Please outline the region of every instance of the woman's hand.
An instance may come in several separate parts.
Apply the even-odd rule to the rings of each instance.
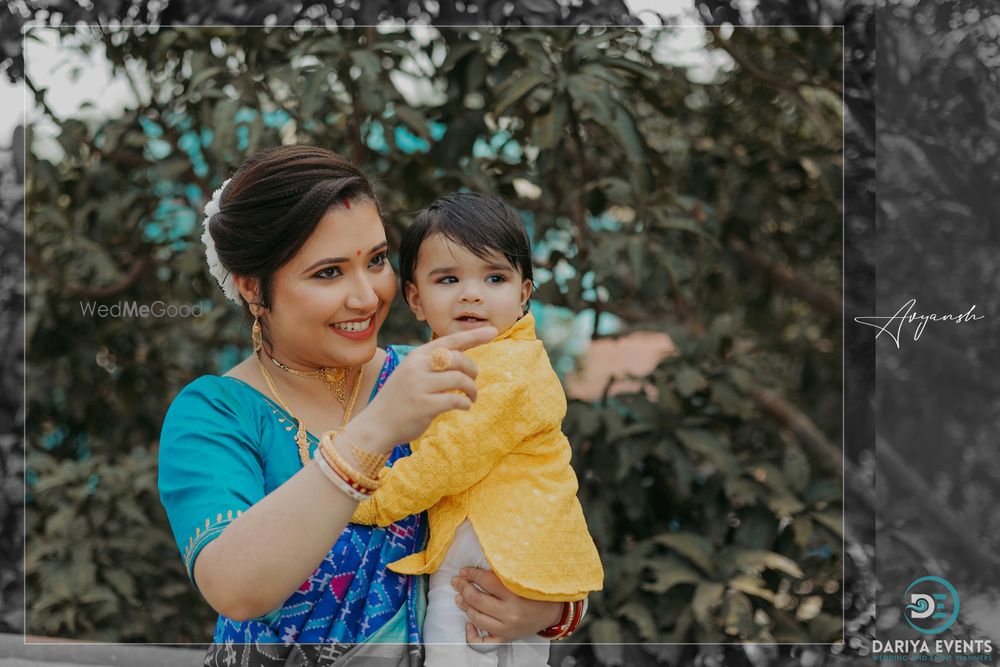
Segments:
[[[358,415],[356,428],[367,432],[383,444],[382,450],[388,451],[397,444],[413,440],[422,435],[435,417],[442,412],[455,409],[469,410],[476,397],[476,365],[462,351],[491,341],[499,334],[494,327],[483,327],[440,337],[411,351],[390,376],[372,402]],[[447,363],[447,370],[433,370],[432,354],[439,349],[450,352],[450,359],[438,352],[439,360]]]
[[[520,597],[507,589],[496,575],[491,571],[475,568],[463,568],[459,577],[452,579],[452,585],[457,591],[456,603],[466,614],[470,622],[466,627],[468,643],[504,643],[528,636],[559,623],[564,603],[532,600]],[[477,628],[489,633],[490,637],[480,637]]]

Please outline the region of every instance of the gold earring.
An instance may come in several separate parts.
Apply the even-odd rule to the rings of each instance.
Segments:
[[[251,313],[254,317],[254,322],[252,326],[251,337],[254,354],[259,354],[263,348],[262,333],[259,317],[259,313],[256,305],[251,305]]]

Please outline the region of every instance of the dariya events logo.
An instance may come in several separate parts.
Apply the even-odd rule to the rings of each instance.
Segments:
[[[873,658],[877,661],[906,662],[993,662],[993,647],[990,639],[942,639],[935,636],[951,628],[958,618],[960,607],[960,598],[954,586],[944,578],[935,576],[924,576],[913,581],[906,589],[903,595],[903,616],[911,627],[927,637],[921,639],[909,640],[898,639],[882,641],[877,639],[873,641]]]

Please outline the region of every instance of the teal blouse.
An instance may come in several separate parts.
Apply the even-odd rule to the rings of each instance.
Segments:
[[[198,378],[185,387],[173,401],[164,420],[159,453],[159,492],[188,575],[196,586],[193,566],[201,550],[246,510],[303,468],[294,439],[296,421],[269,397],[234,377],[209,375]],[[315,572],[280,608],[259,619],[239,623],[220,615],[214,641],[279,642],[361,642],[372,641],[419,642],[426,582],[389,571],[385,565],[420,550],[426,535],[426,517],[418,514],[384,528],[349,524]],[[409,348],[390,346],[372,394],[372,398]],[[395,448],[388,465],[410,453],[406,443]],[[310,456],[319,442],[311,432],[308,436]]]

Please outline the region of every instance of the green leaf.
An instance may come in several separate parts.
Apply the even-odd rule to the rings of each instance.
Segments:
[[[782,465],[784,476],[792,490],[797,493],[802,493],[809,483],[810,471],[809,461],[798,445],[793,442],[786,441]]]
[[[429,141],[431,137],[428,127],[427,120],[423,113],[418,110],[398,102],[395,106],[395,113],[412,131],[420,137]]]
[[[656,83],[660,81],[660,76],[656,69],[645,64],[635,62],[622,58],[616,58],[606,57],[598,61],[610,68],[623,70],[635,75],[645,78],[652,83]]]
[[[532,142],[540,149],[552,149],[559,143],[560,138],[565,131],[566,125],[567,107],[565,99],[558,98],[551,104],[548,112],[536,118],[532,124]]]
[[[723,628],[727,635],[743,638],[749,637],[754,632],[753,612],[753,606],[749,598],[739,590],[727,590],[723,599],[721,610],[721,619]]]
[[[653,575],[653,579],[643,584],[642,588],[657,594],[665,593],[675,586],[682,584],[697,584],[703,581],[703,576],[694,569],[676,558],[667,558],[662,560],[650,559],[645,560],[645,568]]]
[[[654,208],[652,211],[654,218],[654,228],[664,230],[677,230],[692,233],[703,239],[708,240],[712,245],[722,248],[718,239],[707,231],[704,227],[693,219],[670,214],[661,208]]]
[[[748,574],[739,574],[729,580],[728,585],[731,588],[762,599],[770,603],[774,604],[774,592],[766,588],[761,577]]]
[[[618,612],[620,616],[632,622],[636,626],[640,639],[647,641],[654,641],[657,636],[657,626],[653,613],[648,606],[639,601],[633,600],[622,607]]]
[[[735,475],[727,475],[724,480],[723,485],[726,496],[734,508],[738,509],[749,506],[756,505],[759,499],[760,491],[760,487],[749,480],[743,477]]]
[[[789,558],[770,551],[733,548],[729,548],[720,556],[720,560],[724,559],[730,561],[738,568],[746,572],[757,574],[761,573],[764,569],[769,569],[779,571],[796,578],[803,578],[804,574],[799,566]]]
[[[118,512],[139,525],[145,526],[150,524],[148,517],[139,510],[131,499],[124,499],[115,505]]]
[[[811,521],[801,516],[797,516],[793,521],[792,526],[792,530],[795,542],[800,548],[805,549],[811,539],[813,532],[813,525]]]
[[[614,123],[614,117],[612,109],[612,103],[606,83],[595,77],[584,74],[574,74],[567,77],[567,91],[593,119],[610,131]]]
[[[499,116],[504,114],[507,110],[538,86],[549,81],[550,77],[544,73],[534,72],[528,72],[522,76],[512,77],[499,86],[497,90],[497,99],[493,107],[494,113]]]
[[[592,640],[596,643],[620,643],[622,640],[622,635],[620,625],[617,621],[610,619],[599,619],[590,624],[589,629]]]
[[[830,530],[839,538],[843,538],[844,534],[843,523],[843,515],[827,512],[814,512],[810,514],[812,519]]]
[[[813,641],[832,642],[842,641],[844,634],[844,626],[841,616],[835,616],[825,613],[821,613],[809,621],[809,635]]]
[[[474,42],[467,42],[457,45],[451,45],[440,69],[441,72],[450,72],[462,59],[471,54],[479,51],[480,47],[478,43]]]
[[[710,383],[712,402],[717,405],[723,414],[742,419],[748,419],[753,413],[753,404],[736,391],[730,383],[724,380],[714,380]]]
[[[132,576],[125,571],[112,568],[107,568],[102,571],[101,576],[108,581],[117,592],[131,602],[137,602],[137,590],[135,582]]]
[[[690,450],[695,452],[716,465],[722,472],[728,475],[736,475],[737,467],[736,461],[729,450],[726,442],[719,436],[709,431],[702,429],[678,429],[675,434],[682,444]]]
[[[65,506],[60,509],[53,515],[48,520],[45,525],[45,531],[46,535],[54,537],[64,535],[67,531],[71,523],[78,519],[77,512],[77,508],[70,506]]]
[[[190,80],[187,84],[187,89],[190,91],[196,91],[204,83],[218,74],[229,71],[225,68],[217,66],[207,67],[196,71]]]
[[[707,389],[709,385],[708,380],[697,370],[687,365],[683,365],[674,377],[674,383],[678,392],[683,396],[689,398],[696,393]]]
[[[697,586],[691,604],[691,608],[695,618],[700,625],[707,627],[713,627],[712,615],[719,605],[726,587],[722,584],[717,582],[703,582]]]
[[[306,75],[303,87],[298,96],[299,102],[299,114],[302,119],[312,118],[321,107],[325,105],[326,91],[328,87],[327,80],[330,71],[325,68],[321,67]]]
[[[104,602],[117,603],[118,599],[110,589],[102,586],[96,586],[88,589],[78,596],[77,599],[80,603],[89,604]]]
[[[377,78],[381,72],[381,62],[377,55],[366,49],[356,49],[351,51],[351,57],[353,64],[361,69],[364,78],[371,79]],[[326,68],[321,68],[317,71],[322,71],[325,75],[330,71]]]
[[[652,538],[651,543],[665,546],[685,557],[707,574],[713,573],[713,549],[711,541],[704,536],[685,532],[662,533]]]
[[[791,517],[805,509],[805,505],[797,498],[788,493],[782,493],[778,492],[768,496],[765,502],[768,507],[777,517]]]

